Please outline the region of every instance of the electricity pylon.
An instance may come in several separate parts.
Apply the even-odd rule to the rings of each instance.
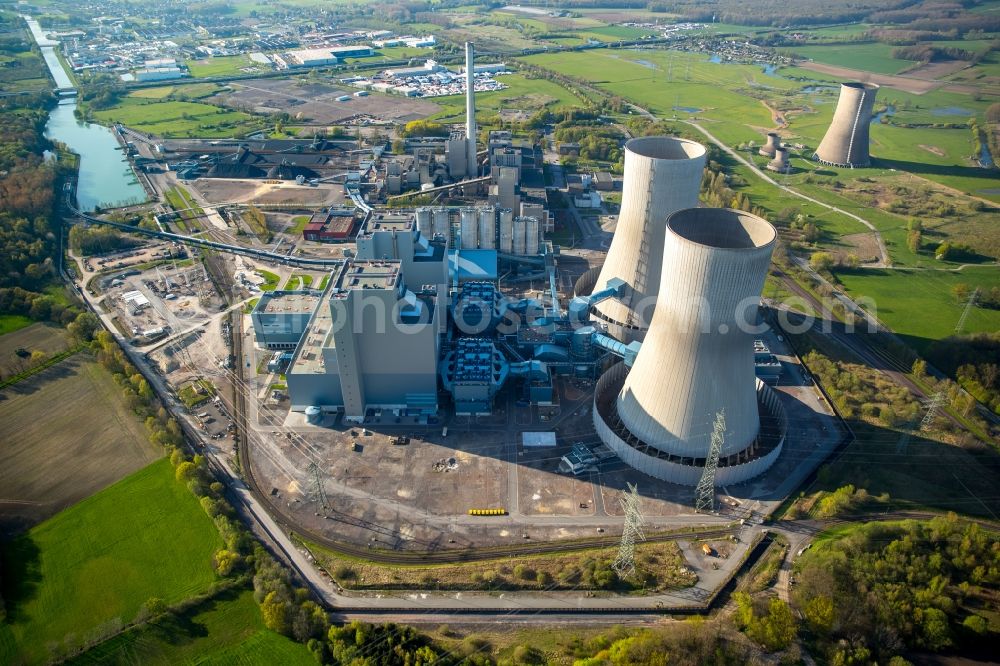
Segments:
[[[718,463],[725,437],[725,430],[726,426],[724,409],[717,413],[710,441],[710,447],[703,472],[695,491],[695,511],[699,513],[704,512],[710,513],[714,511],[715,481]]]
[[[644,540],[642,529],[643,519],[640,506],[640,499],[637,493],[637,486],[633,484],[627,484],[630,492],[624,494],[620,499],[621,505],[625,513],[625,522],[619,552],[612,566],[620,579],[624,579],[632,575],[635,570],[635,544],[637,538]]]

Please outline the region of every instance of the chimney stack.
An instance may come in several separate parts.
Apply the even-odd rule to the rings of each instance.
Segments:
[[[475,111],[475,98],[474,87],[475,83],[474,64],[474,47],[472,42],[465,42],[466,54],[466,84],[467,88],[466,103],[466,111],[467,175],[470,179],[478,176],[478,172],[476,144],[477,130]]]

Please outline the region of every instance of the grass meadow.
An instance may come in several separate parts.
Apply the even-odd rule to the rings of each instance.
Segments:
[[[222,543],[214,525],[185,486],[176,481],[169,460],[161,459],[64,511],[3,546],[3,596],[8,612],[7,624],[0,624],[0,663],[38,663],[47,661],[53,647],[61,643],[75,644],[104,623],[132,620],[144,602],[156,596],[171,604],[205,591],[216,579],[211,558]]]
[[[316,664],[305,646],[265,628],[251,590],[228,592],[198,605],[177,617],[168,616],[109,640],[68,663],[79,665],[129,665],[138,663],[170,665],[177,664],[238,664],[242,666],[267,666],[278,664],[290,666]]]
[[[821,63],[884,74],[895,74],[916,64],[914,61],[895,59],[891,54],[894,47],[888,44],[878,43],[852,43],[848,44],[797,46],[789,49],[798,56]]]
[[[549,106],[554,109],[580,106],[584,106],[584,100],[557,83],[543,79],[530,79],[520,74],[504,75],[498,79],[509,87],[505,90],[485,93],[476,92],[477,114],[488,115],[503,109],[524,110],[530,112]],[[441,110],[431,117],[436,122],[457,122],[465,118],[465,100],[463,95],[442,96],[428,99],[441,106]]]
[[[923,352],[931,341],[952,335],[966,305],[956,300],[952,293],[953,287],[961,282],[974,287],[989,288],[1000,284],[1000,266],[971,267],[958,271],[926,270],[913,271],[903,270],[870,270],[838,271],[837,276],[852,296],[870,298],[875,302],[879,319],[909,341],[918,351]],[[1000,311],[976,307],[972,309],[964,325],[963,333],[1000,331]]]
[[[120,122],[131,128],[153,135],[167,137],[228,137],[247,132],[258,127],[259,123],[251,116],[242,112],[228,110],[202,103],[181,101],[160,101],[130,94],[113,107],[92,113],[95,119],[105,124]]]

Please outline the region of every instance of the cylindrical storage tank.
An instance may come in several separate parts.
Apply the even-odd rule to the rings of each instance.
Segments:
[[[478,246],[478,216],[475,208],[461,208],[460,217],[461,247],[464,249],[476,249]]]
[[[535,217],[527,217],[525,220],[525,234],[526,238],[525,253],[531,256],[538,255],[540,251],[540,231],[539,220]]]
[[[479,247],[483,249],[495,249],[496,245],[496,215],[495,210],[491,207],[479,208],[479,226],[478,233]]]
[[[320,423],[322,420],[322,414],[321,409],[317,406],[308,406],[305,410],[305,415],[308,423],[315,425]]]
[[[618,278],[626,282],[623,296],[604,300],[594,307],[593,318],[607,326],[610,335],[626,343],[642,339],[648,327],[660,285],[660,277],[663,260],[664,232],[667,216],[678,210],[697,206],[706,153],[704,146],[692,141],[671,137],[643,137],[627,141],[625,151],[622,202],[616,230],[594,289],[602,290],[610,279]]]
[[[416,225],[418,230],[424,237],[429,238],[433,235],[432,218],[431,209],[424,207],[418,207],[415,212]]]
[[[526,224],[527,218],[521,217],[516,217],[513,222],[513,254],[518,255],[526,255]]]
[[[759,149],[759,154],[763,156],[774,157],[776,149],[780,146],[780,136],[774,132],[769,132],[767,135],[767,140],[764,146]]]
[[[513,238],[514,234],[513,227],[513,210],[504,208],[499,210],[500,228],[499,240],[500,244],[500,252],[509,254],[513,253]]]
[[[593,357],[593,350],[592,337],[595,331],[594,327],[590,326],[584,326],[573,331],[571,342],[571,352],[574,357],[582,359],[588,359]]]
[[[433,231],[434,235],[439,235],[450,239],[450,225],[449,212],[448,208],[441,207],[433,210]]]
[[[760,296],[777,236],[774,226],[758,216],[732,209],[691,208],[673,213],[667,220],[660,296],[647,335],[616,399],[616,410],[623,425],[635,437],[651,447],[671,455],[690,458],[706,458],[716,413],[724,409],[727,429],[720,458],[742,451],[752,444],[760,430],[751,328],[755,320]]]
[[[869,132],[876,95],[879,88],[878,84],[857,82],[842,83],[837,106],[830,126],[815,153],[815,157],[821,162],[837,166],[854,167],[865,167],[870,164],[869,151]]]

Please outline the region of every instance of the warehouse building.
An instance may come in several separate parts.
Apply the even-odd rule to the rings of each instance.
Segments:
[[[264,292],[251,313],[251,317],[257,344],[269,350],[292,350],[299,344],[308,322],[319,305],[321,292],[313,290],[301,290],[299,291],[280,291]]]

